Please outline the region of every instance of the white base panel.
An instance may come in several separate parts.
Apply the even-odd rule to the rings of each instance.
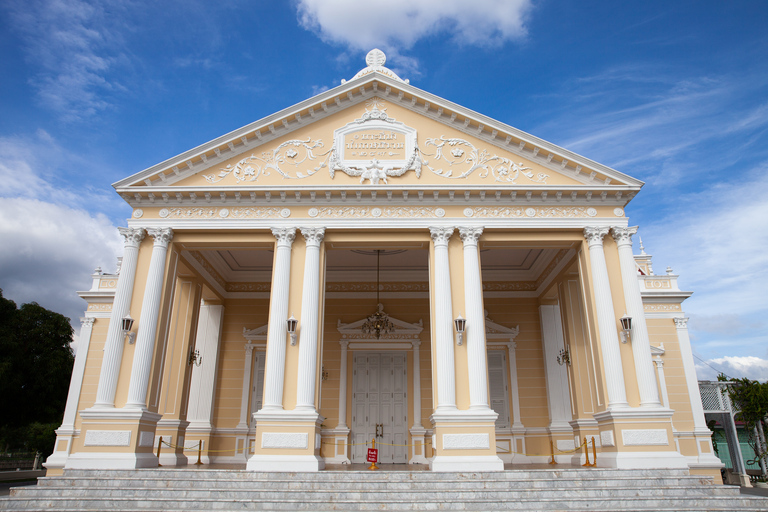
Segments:
[[[597,453],[597,467],[602,467],[624,469],[688,469],[688,464],[684,456],[676,452],[663,451],[665,452],[629,452]]]
[[[272,455],[254,454],[247,462],[246,471],[253,471],[284,472],[315,472],[324,469],[325,465],[324,461],[321,457],[312,455],[308,456],[298,455]]]
[[[63,469],[69,457],[68,453],[65,450],[60,452],[55,452],[49,456],[46,460],[42,465],[46,468],[50,470],[55,469]]]
[[[331,464],[335,465],[340,464],[350,464],[351,462],[346,456],[342,455],[338,455],[334,457],[327,457],[323,458],[324,464]]]
[[[437,472],[491,472],[504,470],[504,462],[497,456],[471,456],[435,456],[430,461],[430,470]]]
[[[423,455],[416,455],[409,459],[408,464],[428,464],[429,460]]]
[[[70,455],[65,464],[64,469],[125,469],[148,468],[154,468],[158,466],[158,459],[154,454],[146,453],[93,453],[83,452]]]
[[[188,464],[188,457],[172,453],[165,454],[161,452],[159,463],[163,466],[168,466],[172,467],[177,466],[184,466]]]

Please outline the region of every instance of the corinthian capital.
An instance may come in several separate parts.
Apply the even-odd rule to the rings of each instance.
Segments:
[[[450,238],[454,232],[454,227],[429,227],[431,235],[434,242],[435,246],[442,245],[447,245]]]
[[[677,329],[683,329],[687,328],[687,325],[689,318],[681,317],[674,317],[673,320],[675,324]]]
[[[129,246],[138,247],[138,246],[145,236],[145,230],[142,228],[132,228],[118,227],[119,233],[124,237],[125,241],[125,246]]]
[[[173,232],[172,228],[151,228],[147,230],[148,234],[154,238],[154,245],[166,247],[169,243],[173,237]]]
[[[272,228],[272,232],[277,240],[278,246],[283,245],[291,246],[295,238],[296,229],[292,227],[288,228]]]
[[[603,237],[609,232],[609,228],[605,227],[585,227],[584,230],[584,235],[588,242],[589,246],[598,245],[602,246],[603,242]]]
[[[301,232],[304,237],[306,241],[307,246],[318,246],[322,241],[324,237],[325,228],[301,228]]]
[[[459,227],[459,231],[460,237],[463,242],[465,246],[468,245],[477,245],[478,239],[482,235],[483,229],[482,227]]]
[[[637,234],[638,226],[624,228],[620,227],[612,227],[611,232],[614,239],[619,246],[627,245],[631,246],[632,242],[632,235]]]

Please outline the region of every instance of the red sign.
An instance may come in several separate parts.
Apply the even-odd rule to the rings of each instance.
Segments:
[[[368,449],[367,454],[367,461],[373,463],[377,462],[378,454],[378,449]]]

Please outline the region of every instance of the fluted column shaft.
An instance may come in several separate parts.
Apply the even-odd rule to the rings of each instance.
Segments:
[[[420,365],[420,340],[412,341],[413,353],[413,390],[414,388],[413,399],[414,403],[413,410],[413,428],[423,428],[421,413],[421,388]]]
[[[320,281],[320,245],[324,236],[325,228],[302,228],[301,231],[306,241],[306,246],[301,317],[299,327],[300,331],[299,352],[299,365],[296,408],[315,411],[315,395],[317,372]]]
[[[465,311],[467,321],[465,336],[467,347],[467,352],[469,376],[470,409],[489,409],[487,360],[482,282],[478,246],[478,240],[483,231],[482,227],[459,227],[459,233],[463,243],[464,267]]]
[[[245,355],[243,363],[243,374],[242,387],[241,402],[240,419],[237,428],[248,428],[248,403],[252,372],[252,356],[254,347],[255,346],[249,343],[245,345]]]
[[[113,408],[125,340],[125,336],[122,330],[122,318],[129,313],[133,290],[138,257],[139,246],[145,235],[144,228],[124,228],[120,227],[119,232],[125,239],[124,251],[110,318],[105,346],[96,398],[93,408]]]
[[[157,329],[168,245],[173,236],[173,231],[170,227],[160,229],[148,229],[147,233],[154,238],[154,242],[143,300],[132,367],[130,383],[126,408],[146,408],[146,402],[151,366],[157,333]]]
[[[341,340],[339,343],[341,347],[340,373],[339,396],[338,408],[339,412],[339,417],[336,429],[342,429],[347,428],[346,422],[347,400],[347,369],[348,347],[349,341],[345,340]]]
[[[430,231],[434,244],[434,268],[435,332],[434,336],[435,344],[437,395],[437,404],[436,411],[456,409],[454,347],[452,308],[448,246],[449,240],[455,228],[432,227]]]
[[[632,318],[631,342],[639,391],[641,407],[662,407],[659,398],[659,392],[654,371],[650,347],[650,343],[640,289],[637,276],[636,265],[632,250],[632,235],[637,232],[637,227],[623,228],[613,227],[612,234],[617,244],[621,271],[626,309],[626,313]]]
[[[287,326],[289,298],[291,247],[295,237],[295,228],[273,228],[272,231],[277,240],[270,298],[270,310],[267,341],[266,359],[267,363],[265,374],[263,410],[282,410],[285,364]]]
[[[614,311],[606,262],[603,245],[603,238],[608,232],[610,228],[594,228],[590,227],[583,230],[589,246],[590,264],[592,276],[600,343],[603,358],[603,362],[608,398],[608,409],[617,409],[630,407],[627,401],[618,335],[618,327]]]

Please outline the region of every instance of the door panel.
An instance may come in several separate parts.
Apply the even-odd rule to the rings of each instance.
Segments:
[[[404,353],[394,352],[360,353],[354,356],[352,443],[351,457],[353,463],[365,463],[367,447],[363,445],[376,437],[380,463],[407,463],[407,447],[390,445],[406,445],[408,438],[407,434],[406,357]],[[379,424],[379,437],[376,431]]]

